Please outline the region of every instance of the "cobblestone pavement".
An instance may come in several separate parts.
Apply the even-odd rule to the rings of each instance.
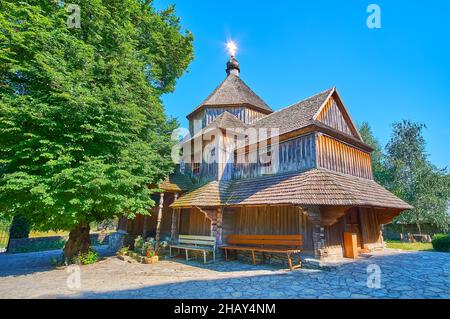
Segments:
[[[298,269],[292,272],[269,265],[259,265],[255,266],[235,261],[226,262],[220,261],[205,266],[195,261],[186,262],[182,260],[162,261],[154,265],[147,265],[136,263],[129,263],[110,256],[95,264],[81,267],[81,287],[69,289],[66,281],[70,275],[67,269],[52,269],[48,262],[51,257],[59,255],[59,251],[10,255],[0,253],[0,298],[359,298],[450,298],[450,254],[431,252],[406,252],[387,249],[344,264],[333,270]],[[377,267],[368,265],[378,265],[381,272],[379,288],[368,288],[368,277]],[[108,251],[102,251],[104,255],[108,255]],[[377,280],[369,280],[373,285]]]

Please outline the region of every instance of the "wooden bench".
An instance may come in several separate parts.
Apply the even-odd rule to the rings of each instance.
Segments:
[[[224,249],[225,256],[225,260],[228,260],[228,250],[241,251],[251,251],[252,259],[254,266],[256,263],[255,252],[282,253],[286,254],[289,267],[291,271],[301,267],[301,257],[298,255],[298,265],[293,265],[291,255],[301,253],[303,244],[302,239],[302,235],[229,235],[227,238],[227,245],[219,246],[220,249]]]
[[[179,235],[177,244],[170,245],[169,249],[170,257],[172,257],[172,248],[175,248],[179,250],[185,250],[186,258],[187,261],[193,258],[189,258],[188,251],[203,251],[203,255],[204,263],[207,264],[206,255],[207,252],[212,252],[213,257],[213,261],[215,261],[216,239],[215,237],[205,236],[181,235]]]

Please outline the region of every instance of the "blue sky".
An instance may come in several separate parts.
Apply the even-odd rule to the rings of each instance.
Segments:
[[[178,118],[183,127],[187,127],[185,116],[208,96],[211,92],[225,77],[225,64],[228,58],[225,48],[226,40],[230,38],[238,42],[239,51],[236,56],[241,66],[241,77],[272,109],[277,110],[335,85],[355,122],[368,121],[378,139],[384,146],[390,137],[392,122],[408,119],[426,124],[425,136],[431,161],[439,167],[450,165],[450,107],[448,94],[450,90],[450,13],[450,1],[397,1],[361,0],[321,1],[191,0],[155,0],[156,7],[161,9],[174,2],[183,27],[194,33],[195,58],[188,71],[178,82],[175,92],[163,97],[167,113]],[[381,7],[381,29],[370,29],[366,26],[367,6],[373,2]]]

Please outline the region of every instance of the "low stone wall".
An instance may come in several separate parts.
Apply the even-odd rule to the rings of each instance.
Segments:
[[[57,249],[61,249],[65,244],[67,240],[68,236],[50,236],[48,237],[22,238],[20,239],[10,239],[9,244],[7,249],[7,253],[16,253],[38,251],[52,250]],[[95,245],[103,245],[108,244],[110,234],[104,233],[96,233],[94,234],[90,234],[91,243]]]

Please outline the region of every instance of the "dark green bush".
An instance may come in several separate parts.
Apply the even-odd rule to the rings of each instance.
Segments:
[[[432,243],[433,249],[440,252],[450,252],[450,235],[448,234],[436,234],[433,236]]]
[[[24,217],[20,215],[16,215],[13,219],[10,230],[10,238],[13,239],[28,238],[29,236],[30,230],[30,226],[28,220]]]

